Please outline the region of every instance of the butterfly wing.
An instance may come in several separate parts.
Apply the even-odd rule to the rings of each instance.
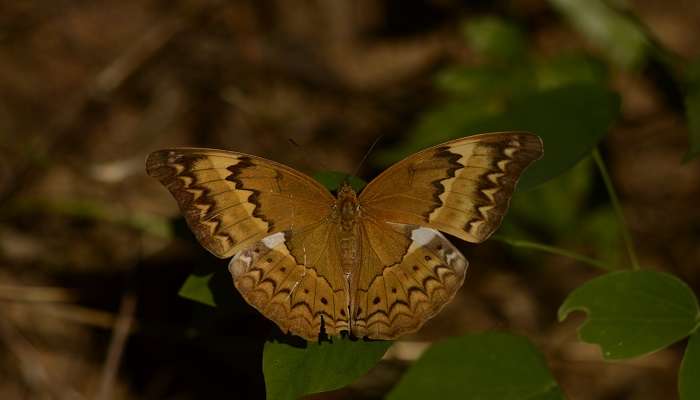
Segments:
[[[380,220],[430,227],[450,234],[470,242],[481,242],[489,237],[500,224],[506,211],[517,181],[526,167],[541,157],[543,152],[541,139],[537,135],[521,132],[504,132],[470,136],[449,142],[421,151],[393,165],[368,184],[359,196],[359,202],[364,212]]]
[[[517,131],[470,136],[442,144],[419,152],[392,166],[367,185],[358,198],[361,209],[361,264],[352,281],[351,294],[352,313],[351,328],[354,335],[380,339],[391,339],[417,330],[451,300],[463,283],[468,263],[465,258],[438,230],[471,242],[482,242],[494,232],[503,218],[517,181],[524,169],[542,155],[542,143],[538,136]]]
[[[462,254],[439,232],[433,229],[410,225],[390,223],[366,217],[361,220],[360,243],[362,262],[356,276],[351,279],[353,283],[352,316],[351,329],[353,334],[359,337],[366,336],[373,339],[392,339],[417,330],[429,319],[438,313],[454,296],[463,283],[468,263]]]
[[[229,257],[274,233],[317,223],[328,216],[334,203],[334,198],[324,187],[311,178],[291,168],[272,161],[246,154],[211,149],[191,148],[174,148],[153,152],[147,159],[147,173],[161,182],[175,197],[191,229],[201,244],[216,256],[223,258]]]
[[[321,331],[330,336],[340,335],[341,331],[348,331],[349,303],[347,283],[340,268],[340,259],[337,236],[337,225],[329,221],[322,221],[312,225],[274,234],[265,238],[250,248],[236,254],[230,262],[229,267],[235,285],[246,301],[278,325],[283,331],[292,333],[311,341],[317,340]]]

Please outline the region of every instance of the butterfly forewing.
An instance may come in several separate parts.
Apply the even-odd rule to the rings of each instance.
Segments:
[[[519,132],[505,132],[470,136],[449,142],[418,152],[392,166],[367,185],[359,197],[360,204],[365,212],[378,219],[430,227],[450,234],[471,242],[481,242],[490,236],[499,225],[506,211],[517,181],[525,168],[542,156],[542,141],[535,135]]]
[[[191,148],[174,148],[154,152],[147,158],[147,173],[156,178],[169,189],[177,201],[192,231],[203,246],[218,257],[229,257],[273,233],[315,223],[327,217],[335,200],[324,187],[311,178],[289,167],[261,158],[245,154],[218,150]]]

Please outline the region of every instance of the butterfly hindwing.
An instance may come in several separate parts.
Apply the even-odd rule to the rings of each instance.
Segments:
[[[147,158],[147,173],[156,178],[169,189],[177,201],[191,229],[201,244],[215,255],[222,258],[229,257],[259,241],[270,234],[317,222],[328,215],[334,202],[333,196],[321,185],[311,178],[286,166],[262,158],[244,154],[219,150],[192,148],[173,148],[154,152]]]
[[[393,165],[368,184],[359,197],[360,204],[367,213],[378,219],[389,221],[430,227],[450,234],[471,242],[481,242],[490,236],[499,225],[506,211],[517,181],[525,168],[543,155],[541,138],[531,134],[519,132],[504,132],[470,136],[442,144],[419,152]]]
[[[352,333],[358,337],[366,336],[373,339],[392,339],[417,330],[428,320],[439,312],[454,296],[463,283],[468,263],[462,254],[439,232],[434,229],[402,224],[387,224],[383,225],[365,221],[362,236],[363,265],[354,291]],[[401,255],[397,260],[393,253],[398,250],[396,234],[403,236],[405,245]],[[382,262],[372,262],[369,252]],[[392,247],[387,247],[387,242],[393,242]]]
[[[346,285],[339,268],[339,258],[334,239],[334,226],[325,221],[306,228],[277,233],[267,237],[253,246],[236,254],[230,262],[229,267],[235,285],[246,301],[274,322],[285,332],[290,332],[311,341],[316,341],[322,331],[330,336],[339,335],[341,331],[348,331],[348,310],[349,302]]]

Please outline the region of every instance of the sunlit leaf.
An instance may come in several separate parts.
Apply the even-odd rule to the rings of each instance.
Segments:
[[[559,319],[563,320],[571,311],[580,310],[587,312],[587,321],[579,328],[579,337],[585,342],[601,345],[603,357],[607,359],[619,359],[640,356],[663,348],[681,339],[689,334],[698,322],[699,309],[696,297],[684,282],[673,276],[665,273],[644,270],[634,271],[613,272],[594,279],[579,287],[570,294],[559,309]]]
[[[392,342],[388,341],[353,341],[349,339],[336,337],[332,343],[325,342],[319,343],[303,343],[301,348],[290,344],[275,342],[267,342],[264,347],[263,362],[263,369],[268,400],[296,399],[304,395],[337,389],[349,384],[362,375],[379,362],[386,350],[391,346]]]
[[[543,357],[539,352],[526,338],[504,333],[483,333],[466,335],[436,343],[405,373],[401,380],[388,396],[389,400],[435,399],[448,400],[558,400],[564,398],[557,384],[551,375]]]
[[[208,305],[213,306],[217,306],[209,286],[213,273],[204,275],[199,275],[193,274],[189,275],[180,290],[178,294],[182,297]]]
[[[632,19],[614,9],[604,0],[549,0],[550,4],[567,18],[575,28],[596,45],[605,51],[608,57],[617,64],[623,67],[630,67],[639,66],[646,58],[649,48],[648,41],[642,28]]]
[[[682,362],[679,375],[679,391],[681,400],[693,400],[700,399],[700,332],[697,331],[690,336]]]

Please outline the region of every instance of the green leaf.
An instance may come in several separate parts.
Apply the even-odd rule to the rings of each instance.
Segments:
[[[314,174],[313,178],[320,182],[325,187],[329,190],[337,190],[344,181],[347,181],[352,186],[354,190],[358,192],[366,185],[365,181],[358,177],[352,176],[346,173],[335,171],[321,171]]]
[[[434,399],[485,400],[547,400],[564,399],[560,389],[548,370],[545,360],[539,352],[526,338],[505,333],[484,333],[466,335],[436,343],[408,370],[394,389],[387,396],[388,400]]]
[[[366,341],[335,337],[332,343],[327,342],[315,343],[308,342],[304,347],[298,347],[288,344],[276,342],[266,342],[263,355],[263,369],[268,400],[295,399],[303,395],[338,389],[351,383],[379,362],[386,350],[391,346],[392,342],[388,341]]]
[[[469,20],[463,26],[463,33],[468,42],[469,46],[476,52],[483,54],[483,55],[496,61],[515,61],[520,60],[525,57],[526,51],[526,41],[521,31],[514,25],[502,19],[494,17],[483,17]]]
[[[588,320],[579,328],[579,336],[582,341],[600,345],[604,359],[620,359],[640,356],[663,348],[688,335],[697,324],[700,310],[695,295],[683,281],[669,274],[645,270],[635,271],[613,272],[594,279],[579,287],[570,294],[559,309],[559,319],[564,320],[570,312],[577,310],[585,311],[588,315]]]
[[[631,18],[614,9],[604,0],[549,0],[550,4],[567,18],[573,26],[597,46],[604,50],[609,58],[619,66],[628,68],[641,65],[648,55],[650,47],[646,36],[642,27]]]
[[[700,334],[696,329],[696,332],[690,336],[682,362],[679,374],[679,391],[681,400],[693,400],[700,399]]]
[[[178,293],[182,297],[208,305],[213,306],[217,306],[210,288],[209,284],[214,274],[211,273],[206,275],[199,275],[193,274],[189,275]]]

